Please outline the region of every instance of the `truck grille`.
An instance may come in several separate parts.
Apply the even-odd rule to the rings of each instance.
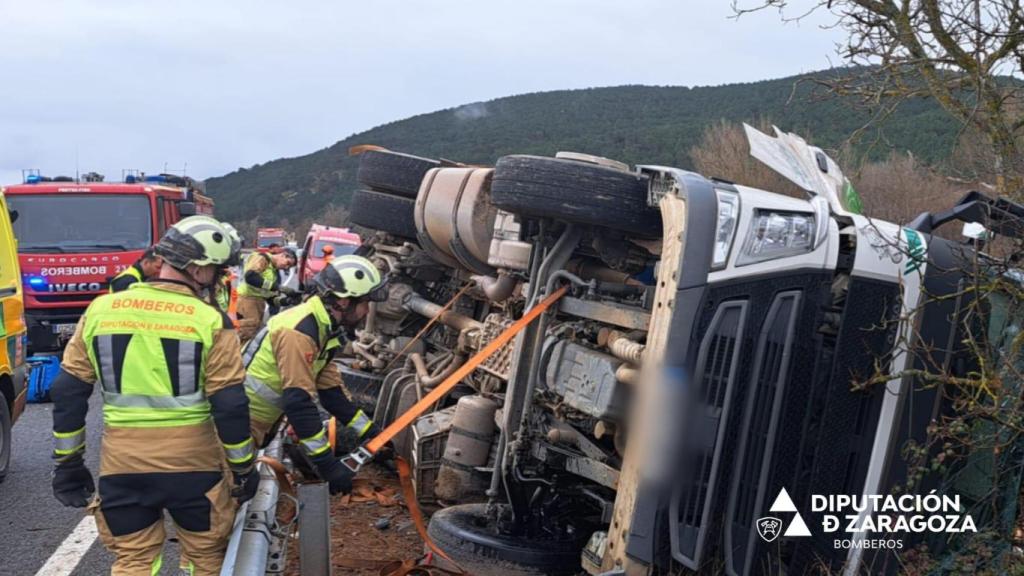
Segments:
[[[696,472],[674,495],[672,509],[676,511],[672,521],[673,549],[679,552],[679,560],[693,568],[698,567],[709,523],[710,508],[715,499],[716,478],[722,465],[721,442],[727,424],[730,401],[736,381],[742,334],[747,312],[747,302],[734,300],[722,303],[717,309],[700,347],[695,371],[699,378],[698,387],[700,404],[694,412],[703,416],[700,425],[704,430],[689,456],[687,468]]]
[[[753,531],[754,522],[771,503],[764,500],[771,497],[767,492],[772,452],[777,432],[782,399],[789,376],[790,358],[801,296],[800,292],[791,291],[779,294],[775,297],[758,338],[753,374],[747,400],[730,503],[727,554],[730,574],[746,574],[748,561],[756,544]]]

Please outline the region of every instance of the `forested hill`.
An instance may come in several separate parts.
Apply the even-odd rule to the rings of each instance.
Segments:
[[[584,152],[636,163],[663,164],[690,168],[689,149],[697,143],[707,125],[721,120],[753,122],[765,117],[785,130],[805,135],[818,146],[834,147],[865,123],[865,115],[853,112],[843,101],[812,96],[810,82],[797,83],[799,76],[781,79],[713,87],[670,87],[626,86],[525,94],[448,109],[389,123],[349,137],[329,147],[300,157],[275,160],[207,180],[207,191],[215,198],[219,217],[238,222],[256,218],[265,225],[306,220],[322,212],[328,204],[344,206],[354,189],[358,158],[348,156],[348,147],[359,144],[377,144],[393,150],[472,163],[492,163],[500,156],[511,153],[552,154],[561,150]],[[956,135],[956,127],[932,102],[920,101],[905,105],[884,124],[885,145],[897,150],[909,150],[925,161],[938,161],[950,154]],[[883,155],[889,148],[874,147]]]

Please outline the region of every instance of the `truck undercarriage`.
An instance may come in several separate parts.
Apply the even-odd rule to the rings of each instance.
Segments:
[[[906,441],[923,436],[933,420],[953,405],[950,393],[914,386],[906,371],[936,369],[897,344],[914,339],[932,343],[930,359],[949,372],[969,372],[972,358],[957,342],[967,302],[960,294],[972,250],[929,234],[935,218],[905,228],[852,213],[838,194],[845,180],[831,159],[807,145],[795,147],[795,163],[815,168],[808,200],[786,197],[668,167],[628,165],[571,152],[555,157],[505,156],[492,168],[463,166],[378,150],[364,152],[351,222],[370,230],[363,250],[391,278],[388,301],[375,304],[364,328],[355,333],[343,371],[350,392],[384,427],[431,391],[547,295],[567,286],[558,304],[490,357],[394,441],[399,454],[411,462],[419,502],[433,510],[428,534],[443,550],[473,574],[539,574],[812,573],[819,569],[894,574],[900,562],[893,551],[836,549],[827,533],[768,541],[757,526],[783,491],[800,511],[809,511],[812,494],[888,494],[910,481],[899,451]],[[957,486],[935,478],[916,480],[915,489]],[[1016,495],[1021,481],[1019,470],[1001,486]],[[876,387],[857,386],[880,374],[892,376]],[[982,220],[991,225],[996,211],[990,202]],[[820,514],[805,514],[808,525],[820,526]]]

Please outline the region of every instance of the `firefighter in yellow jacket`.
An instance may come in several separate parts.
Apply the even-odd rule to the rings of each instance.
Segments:
[[[155,252],[153,248],[148,248],[136,262],[112,278],[109,285],[109,292],[113,293],[122,291],[126,289],[132,284],[154,278],[159,275],[162,264],[162,259]]]
[[[376,427],[370,418],[350,402],[342,387],[342,378],[333,358],[341,349],[345,331],[357,325],[367,314],[369,302],[386,298],[386,286],[379,270],[367,258],[348,255],[334,259],[312,280],[316,292],[304,302],[271,318],[268,323],[246,347],[243,357],[247,371],[245,384],[250,403],[252,434],[259,445],[265,440],[267,434],[284,413],[298,437],[303,450],[316,467],[321,477],[329,483],[331,493],[350,492],[353,473],[336,459],[332,453],[316,404],[316,400],[356,438],[368,439],[377,433]]]
[[[164,538],[164,510],[170,513],[190,574],[219,575],[236,507],[232,500],[245,501],[254,495],[258,484],[238,337],[225,315],[200,299],[199,293],[213,281],[217,267],[236,258],[235,248],[223,226],[210,217],[194,216],[172,225],[155,248],[166,263],[156,281],[135,283],[126,291],[97,297],[86,310],[64,354],[62,368],[52,388],[56,470],[52,482],[55,497],[66,506],[90,507],[103,543],[115,554],[113,576],[159,574]],[[94,384],[102,388],[104,424],[97,497],[89,502],[96,485],[84,464],[86,411]]]
[[[235,275],[233,269],[237,262],[233,262],[229,265],[220,266],[209,300],[228,315],[237,326],[232,299],[237,303],[237,292],[234,286]],[[221,223],[227,231],[233,243],[238,246],[239,251],[242,244],[242,239],[234,226],[225,222]]]
[[[274,254],[255,252],[246,259],[238,289],[237,313],[239,322],[239,335],[243,345],[253,338],[263,324],[263,317],[269,301],[273,300],[282,294],[278,270],[286,270],[296,265],[297,259],[294,251],[287,249]]]

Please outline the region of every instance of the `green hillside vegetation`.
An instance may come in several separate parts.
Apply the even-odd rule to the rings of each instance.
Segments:
[[[550,155],[563,149],[594,154],[634,163],[664,164],[693,169],[689,152],[709,125],[723,121],[757,121],[767,118],[785,130],[800,133],[825,149],[837,147],[869,119],[863,112],[856,112],[845,102],[815,93],[811,83],[789,78],[713,87],[668,87],[628,86],[559,91],[518,95],[426,114],[386,124],[349,137],[329,147],[301,157],[276,160],[207,180],[205,189],[216,199],[218,216],[237,222],[256,220],[260,225],[306,222],[323,213],[327,206],[345,207],[355,187],[358,158],[347,156],[350,145],[373,144],[404,152],[471,163],[491,164],[502,155],[517,153]],[[892,151],[909,151],[928,164],[947,159],[957,138],[957,127],[934,103],[922,100],[906,104],[881,126],[883,138],[870,138],[876,145],[860,144],[862,151],[875,158],[887,157]]]

